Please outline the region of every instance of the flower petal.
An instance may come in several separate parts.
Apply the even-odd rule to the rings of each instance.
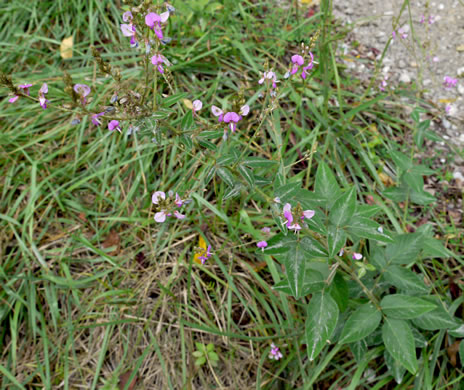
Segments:
[[[165,200],[166,198],[166,194],[164,192],[160,191],[156,191],[152,196],[152,203],[155,204],[159,204],[160,199],[161,200]]]
[[[159,211],[161,212],[157,212],[154,217],[155,221],[161,223],[165,221],[166,219],[166,213],[163,211]]]
[[[218,117],[219,116],[223,114],[223,110],[222,110],[216,106],[214,104],[211,108],[211,110],[214,116]]]

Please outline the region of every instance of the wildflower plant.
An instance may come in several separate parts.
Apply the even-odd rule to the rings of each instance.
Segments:
[[[449,252],[433,236],[433,230],[427,225],[413,233],[394,232],[377,222],[381,208],[364,203],[356,188],[336,175],[315,148],[306,152],[301,160],[306,163],[314,158],[315,170],[308,167],[303,174],[291,177],[291,168],[282,156],[285,135],[279,127],[279,99],[292,88],[303,96],[318,71],[317,34],[298,50],[292,48],[287,55],[285,69],[265,63],[261,73],[256,72],[251,80],[236,80],[237,88],[231,99],[203,98],[203,91],[192,92],[186,111],[180,103],[186,99],[188,93],[175,90],[174,75],[167,51],[169,25],[174,9],[166,4],[156,5],[146,1],[127,7],[121,17],[120,33],[131,40],[125,43],[142,58],[142,85],[129,85],[118,68],[112,67],[95,48],[93,54],[100,73],[113,80],[106,101],[96,100],[94,86],[88,80],[75,80],[66,72],[62,81],[69,100],[63,103],[49,93],[49,84],[43,83],[40,89],[29,83],[16,85],[9,76],[1,75],[0,83],[10,91],[9,103],[14,103],[20,98],[32,100],[44,109],[53,108],[71,113],[70,124],[77,123],[87,117],[92,128],[104,129],[122,142],[124,135],[149,139],[148,145],[165,150],[176,140],[181,149],[193,156],[195,162],[188,173],[202,177],[184,177],[190,187],[178,193],[165,182],[146,196],[151,221],[156,229],[175,223],[196,227],[200,217],[208,219],[207,209],[231,226],[230,216],[226,215],[224,204],[233,199],[240,199],[236,212],[239,218],[246,202],[255,204],[260,213],[275,224],[257,234],[266,234],[266,240],[253,241],[255,256],[273,264],[274,290],[306,306],[305,327],[298,339],[305,351],[307,360],[312,361],[331,346],[368,349],[385,344],[385,361],[395,363],[396,378],[402,378],[406,370],[415,376],[421,367],[415,350],[423,348],[415,339],[424,332],[443,330],[456,331],[462,324],[432,292],[432,283],[425,274],[412,272],[411,267],[420,266],[423,258],[449,256]],[[400,180],[409,183],[420,196],[427,170],[395,155]],[[212,344],[197,343],[193,355],[197,366],[218,364],[219,358]],[[258,141],[267,130],[279,157],[273,158],[260,148]],[[212,246],[196,254],[204,266],[212,264]],[[273,342],[268,357],[276,364],[284,356]],[[304,123],[295,110],[289,120]],[[447,87],[455,86],[454,79],[444,79]],[[221,257],[221,249],[214,247],[215,257]],[[408,35],[399,28],[398,33],[405,40]],[[223,204],[211,204],[220,198]]]

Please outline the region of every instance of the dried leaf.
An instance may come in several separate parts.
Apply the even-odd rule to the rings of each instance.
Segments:
[[[191,100],[187,99],[183,99],[183,102],[186,108],[190,110],[193,109],[193,104]]]
[[[383,172],[379,172],[378,174],[381,180],[386,187],[389,187],[394,185],[395,184],[392,178]]]
[[[118,234],[115,230],[111,230],[104,242],[103,241],[102,247],[106,249],[107,248],[115,247],[115,248],[112,252],[108,253],[111,256],[116,256],[120,251],[120,238]]]
[[[459,348],[461,341],[462,340],[456,340],[454,343],[447,348],[447,352],[450,359],[450,362],[453,366],[454,368],[457,364],[457,353],[459,352]]]
[[[131,371],[127,371],[127,372],[121,375],[120,374],[119,383],[119,388],[120,390],[124,390],[129,379],[132,373]],[[127,390],[134,390],[136,385],[137,380],[137,376],[136,375],[130,384],[127,388]]]
[[[63,59],[68,59],[72,58],[73,54],[72,50],[73,48],[73,35],[62,40],[60,47],[60,54]]]

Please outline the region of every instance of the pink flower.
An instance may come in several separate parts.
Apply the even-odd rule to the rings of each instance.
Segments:
[[[434,22],[435,24],[435,17],[434,15],[430,15],[428,21],[429,25],[433,24]]]
[[[30,95],[29,88],[34,84],[31,84],[27,83],[29,84],[22,84],[18,86],[19,89],[23,89],[25,94],[29,96]],[[13,103],[18,100],[19,96],[20,95],[15,95],[9,99],[9,103]]]
[[[260,230],[264,233],[269,234],[271,232],[271,228],[269,227],[264,227]]]
[[[152,64],[155,65],[160,73],[164,73],[164,69],[162,65],[163,63],[167,66],[169,66],[170,63],[169,62],[163,55],[159,54],[155,54],[151,59]]]
[[[84,84],[75,84],[73,89],[81,98],[82,104],[86,105],[86,97],[91,91],[90,87],[88,85]]]
[[[362,254],[358,253],[355,252],[354,254],[353,252],[352,259],[358,261],[362,259],[363,258]]]
[[[277,78],[276,74],[272,71],[268,71],[270,72],[264,72],[263,76],[262,77],[258,82],[259,84],[263,84],[265,80],[271,80],[272,82],[272,87],[275,88],[276,88]]]
[[[211,245],[208,245],[207,249],[202,255],[198,257],[201,261],[202,264],[206,264],[205,263],[211,256],[212,255],[211,250]]]
[[[152,196],[152,202],[153,204],[158,205],[159,204],[161,200],[165,200],[166,199],[166,195],[164,192],[160,191],[156,191]]]
[[[197,99],[198,100],[193,101],[193,112],[195,113],[200,110],[201,110],[202,106],[203,106],[201,101]]]
[[[268,246],[268,243],[265,241],[261,241],[257,243],[257,247],[261,249],[262,249],[263,252],[264,250],[264,248]]]
[[[92,122],[95,126],[99,126],[101,124],[101,120],[97,118],[105,114],[105,112],[100,112],[102,113],[98,113],[91,116],[91,120]]]
[[[444,83],[443,83],[446,88],[452,88],[456,86],[458,81],[458,80],[448,76],[445,76],[444,79]]]
[[[304,211],[303,212],[303,217],[302,215],[301,219],[307,218],[305,219],[311,219],[315,215],[315,211],[313,210],[306,210]]]
[[[49,93],[48,92],[48,85],[45,83],[44,82],[40,89],[38,94],[39,96],[39,103],[42,108],[45,109],[47,108],[47,104],[49,101],[45,98],[45,94]]]
[[[247,116],[250,110],[250,107],[249,106],[245,104],[246,105],[244,105],[240,108],[240,112],[239,112],[241,116]]]
[[[385,89],[387,85],[387,76],[385,79],[381,81],[379,88],[382,92],[385,92]]]
[[[402,28],[398,29],[398,34],[400,34],[400,36],[402,39],[406,39],[408,37],[408,33]]]
[[[119,125],[119,121],[115,120],[111,120],[108,124],[108,129],[111,131],[115,130],[115,129],[121,132],[120,126]]]
[[[173,213],[176,218],[180,220],[182,220],[186,218],[187,217],[176,210]]]
[[[269,355],[268,354],[269,359],[274,360],[278,360],[282,358],[283,356],[278,347],[275,346],[273,342],[271,345],[271,349]]]
[[[24,89],[25,91],[24,93],[29,96],[30,95],[29,88],[34,84],[30,84],[28,83],[29,84],[25,84],[19,85],[20,90],[21,89]]]
[[[175,202],[175,204],[179,207],[181,207],[182,206],[184,202],[180,197],[178,194],[179,193],[176,193]]]
[[[161,40],[163,39],[163,33],[161,27],[161,23],[162,23],[166,22],[169,17],[169,11],[168,11],[159,15],[156,13],[151,12],[145,16],[145,21],[146,25],[150,27],[155,33],[157,37]]]
[[[425,17],[426,16],[422,15],[421,16],[419,23],[422,24],[425,22]]]
[[[129,37],[131,37],[130,43],[132,47],[136,47],[138,46],[138,42],[136,36],[136,26],[131,23],[129,24],[121,24],[120,27],[122,32],[124,36]]]
[[[225,112],[216,106],[214,104],[211,108],[211,110],[214,116],[218,117],[218,121],[221,122],[223,121],[224,113]]]
[[[290,73],[292,75],[293,75],[298,72],[299,67],[303,65],[304,64],[304,60],[302,56],[300,55],[293,55],[291,58],[292,63],[294,64]]]

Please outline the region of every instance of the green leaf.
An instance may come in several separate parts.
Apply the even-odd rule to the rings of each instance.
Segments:
[[[206,351],[210,352],[214,350],[214,344],[210,343],[208,345],[207,343],[206,350]]]
[[[387,261],[397,264],[410,264],[414,262],[417,258],[420,252],[423,247],[426,240],[425,236],[420,233],[411,233],[407,234],[404,234],[394,237],[394,242],[386,246],[386,257]]]
[[[207,148],[213,151],[215,151],[217,150],[217,146],[213,143],[209,141],[201,139],[197,139],[200,146]]]
[[[197,366],[201,366],[206,363],[206,357],[204,356],[201,357],[195,360],[195,365]]]
[[[237,182],[236,181],[231,172],[226,168],[220,167],[222,168],[218,168],[216,171],[218,175],[228,186],[233,188]]]
[[[307,270],[306,272],[302,294],[302,296],[306,296],[310,294],[322,291],[325,286],[325,280],[323,276],[320,272],[313,270]],[[292,296],[292,291],[288,283],[288,279],[284,279],[279,282],[273,286],[273,289],[287,294]]]
[[[301,243],[297,241],[295,244],[294,248],[282,255],[285,268],[286,275],[288,279],[289,284],[293,296],[298,299],[302,296],[305,278],[306,266],[305,262],[308,256],[301,245]]]
[[[366,303],[358,308],[347,320],[340,337],[340,343],[350,343],[358,341],[364,338],[373,332],[379,325],[382,318],[381,312],[375,308],[372,304]]]
[[[367,352],[368,348],[366,341],[363,338],[362,340],[352,343],[349,346],[352,353],[354,357],[356,362],[359,363],[364,360],[365,356]]]
[[[406,370],[399,362],[394,359],[390,353],[386,350],[384,352],[384,358],[391,375],[392,375],[397,383],[400,384],[402,383]]]
[[[329,216],[331,221],[335,226],[340,227],[346,226],[350,221],[356,210],[356,192],[354,187],[342,195],[337,199],[333,205],[330,210]]]
[[[392,356],[396,360],[412,374],[415,375],[418,370],[418,365],[413,334],[407,322],[402,320],[386,318],[382,330],[382,336],[386,349]]]
[[[412,319],[420,316],[435,309],[436,305],[424,299],[407,295],[399,294],[395,294],[391,295],[388,295],[383,298],[380,304],[383,312],[390,318],[403,319]]]
[[[341,273],[337,272],[330,286],[330,293],[332,297],[336,302],[338,306],[340,311],[343,312],[347,309],[348,305],[349,295],[349,290],[348,285]]]
[[[340,188],[333,173],[325,162],[321,161],[318,166],[316,174],[315,185],[315,190],[316,196],[323,200],[324,200],[324,207],[330,206],[333,202],[333,200],[337,198],[341,192]]]
[[[401,180],[415,191],[419,193],[423,191],[424,185],[424,181],[421,175],[408,171],[409,172],[406,172],[402,175]]]
[[[181,126],[182,131],[187,131],[192,129],[194,125],[193,114],[192,110],[188,110],[187,112],[182,119]]]
[[[419,328],[426,330],[430,330],[453,329],[460,325],[449,313],[443,306],[439,299],[432,297],[428,297],[428,301],[436,305],[435,309],[412,320],[413,324]]]
[[[326,258],[328,255],[327,251],[319,241],[311,237],[307,236],[306,236],[302,238],[301,237],[300,242],[307,255],[313,258]]]
[[[293,235],[284,235],[283,233],[279,233],[271,238],[272,239],[267,240],[268,246],[264,250],[264,254],[271,254],[276,255],[285,253],[291,249],[293,249],[296,243],[296,237]]]
[[[406,268],[395,265],[390,265],[385,271],[383,275],[385,280],[393,285],[399,289],[410,293],[427,294],[430,290],[423,281],[423,278],[414,272]]]
[[[161,104],[165,107],[169,107],[187,96],[187,93],[177,93],[179,94],[175,94],[162,99],[161,102]]]
[[[254,187],[255,183],[254,178],[254,176],[251,170],[243,165],[239,165],[238,168],[238,170],[241,176],[246,180],[250,187]]]
[[[459,348],[459,352],[461,363],[461,367],[464,367],[464,342],[462,339],[460,342]]]
[[[329,256],[332,257],[339,253],[339,252],[346,243],[347,236],[344,230],[333,225],[330,225],[327,232],[328,247],[329,251]]]
[[[394,240],[388,235],[378,230],[380,226],[377,222],[373,221],[369,218],[363,217],[359,217],[355,215],[347,227],[349,233],[356,235],[359,238],[363,238],[372,239],[388,243]]]
[[[412,327],[412,330],[415,342],[416,348],[423,348],[427,346],[428,344],[427,339],[416,329],[418,328]]]
[[[212,351],[208,353],[209,360],[210,359],[214,361],[219,361],[219,357],[217,353]]]
[[[278,161],[272,160],[267,159],[259,157],[246,157],[243,162],[246,165],[252,168],[263,168],[270,169],[278,165]]]
[[[329,294],[324,292],[313,294],[309,304],[306,323],[306,341],[308,354],[310,361],[313,361],[327,344],[335,329],[338,320],[339,312],[337,304]]]
[[[199,357],[203,356],[204,354],[203,352],[199,351],[194,351],[192,354],[193,356],[198,358]]]
[[[193,147],[193,142],[190,136],[186,134],[185,134],[181,136],[180,135],[179,139],[182,144],[189,150],[191,150]]]

